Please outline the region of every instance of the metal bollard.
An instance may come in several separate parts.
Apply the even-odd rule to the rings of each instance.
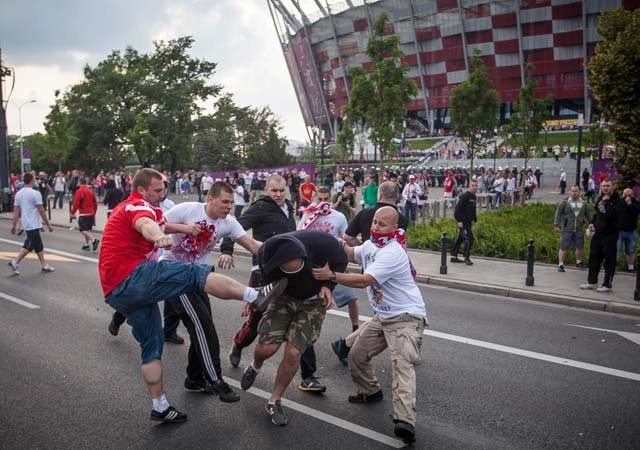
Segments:
[[[634,300],[640,302],[640,271],[636,265],[636,280],[634,295]],[[639,253],[636,258],[636,264],[640,259],[640,253]]]
[[[47,202],[48,220],[51,221],[51,199],[48,195],[47,197]]]
[[[526,280],[525,282],[526,286],[534,286],[534,278],[533,274],[534,266],[534,243],[533,239],[528,241],[527,272]]]
[[[440,274],[447,274],[447,233],[443,231],[441,242],[441,259]]]

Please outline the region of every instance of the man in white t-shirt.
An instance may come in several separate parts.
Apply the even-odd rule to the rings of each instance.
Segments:
[[[17,256],[8,263],[15,275],[19,275],[19,264],[31,251],[35,251],[38,258],[41,264],[41,269],[43,273],[53,272],[54,268],[46,263],[44,255],[44,248],[39,230],[43,228],[41,220],[45,223],[49,231],[53,233],[53,228],[49,222],[45,212],[41,193],[33,188],[35,178],[33,173],[28,172],[23,175],[24,187],[18,191],[15,197],[11,235],[16,233],[18,217],[22,222],[22,227],[26,232],[26,239],[21,250]]]
[[[172,249],[163,253],[160,260],[205,264],[208,256],[220,239],[227,237],[238,243],[255,255],[262,243],[249,236],[235,218],[229,214],[233,206],[234,190],[228,183],[216,182],[209,189],[205,204],[194,202],[185,202],[177,205],[165,214],[166,222],[174,224],[182,224],[188,227],[200,227],[195,236],[185,229],[185,233],[175,233],[171,235],[173,242]],[[219,354],[219,340],[211,315],[211,306],[207,293],[193,289],[180,297],[166,300],[180,315],[189,333],[191,342],[187,370],[187,377],[184,383],[186,389],[199,391],[218,396],[222,402],[237,402],[240,398],[222,378]],[[234,266],[233,255],[221,255],[218,262],[219,268],[230,268]]]
[[[236,219],[241,215],[243,209],[246,204],[244,197],[245,189],[241,183],[237,183],[234,190],[234,205],[235,203],[234,211],[234,215]]]
[[[307,207],[297,227],[298,231],[304,229],[327,233],[337,238],[342,239],[348,227],[347,220],[343,213],[331,208],[331,193],[326,187],[320,187],[317,192],[317,201]],[[337,308],[341,308],[348,304],[349,315],[352,325],[352,332],[359,328],[359,310],[357,300],[357,294],[355,288],[339,285],[332,291]],[[340,361],[346,365],[347,360],[344,359]]]
[[[205,172],[202,177],[201,182],[201,194],[202,196],[206,196],[214,181],[212,177],[207,173]]]
[[[395,426],[395,434],[406,443],[415,442],[416,400],[416,384],[415,367],[420,361],[423,331],[427,323],[426,307],[420,291],[414,281],[408,256],[405,249],[398,239],[403,239],[405,233],[398,233],[398,211],[392,207],[383,207],[376,211],[371,228],[371,239],[356,248],[344,246],[350,261],[363,264],[364,274],[330,272],[328,266],[313,270],[313,277],[319,280],[330,280],[342,285],[367,289],[369,301],[375,313],[372,319],[346,338],[345,357],[348,348],[349,363],[352,379],[358,390],[357,394],[348,397],[350,403],[368,403],[382,400],[383,394],[371,364],[372,356],[377,355],[389,346],[392,363],[392,388],[393,419]]]
[[[495,208],[499,208],[502,203],[502,195],[505,190],[505,182],[504,173],[500,167],[493,184],[493,189],[496,194],[495,203]]]
[[[345,183],[346,182],[342,179],[342,175],[339,171],[336,175],[336,181],[334,182],[333,189],[335,193],[340,193],[343,191],[343,187]]]

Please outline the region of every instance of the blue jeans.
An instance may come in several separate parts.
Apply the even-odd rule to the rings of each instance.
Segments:
[[[192,264],[164,261],[157,262],[142,261],[130,275],[108,294],[106,301],[114,309],[125,316],[132,328],[133,335],[140,345],[141,349],[141,363],[146,364],[155,359],[160,359],[162,355],[164,334],[160,313],[157,303],[166,299],[174,298],[191,290],[203,291],[207,277],[213,266],[208,265]]]
[[[619,237],[617,243],[617,251],[618,255],[621,251],[624,244],[625,249],[625,253],[628,257],[634,254],[637,240],[636,231],[632,230],[633,231],[619,231]]]
[[[404,214],[411,222],[415,222],[416,218],[417,204],[406,201],[404,207]]]

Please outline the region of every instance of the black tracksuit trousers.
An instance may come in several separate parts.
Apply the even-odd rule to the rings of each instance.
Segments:
[[[588,281],[589,284],[597,284],[601,265],[604,260],[604,269],[605,273],[603,286],[611,288],[616,266],[618,231],[611,233],[597,233],[594,235],[590,245]]]

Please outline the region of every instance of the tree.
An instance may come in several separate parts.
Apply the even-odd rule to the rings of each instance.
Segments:
[[[552,99],[548,97],[542,100],[534,99],[534,90],[537,84],[533,79],[532,74],[533,67],[530,65],[526,66],[527,73],[525,85],[520,88],[519,95],[519,101],[514,103],[510,124],[505,126],[505,131],[514,135],[515,140],[520,144],[524,159],[524,166],[526,169],[530,156],[531,149],[535,143],[544,127],[546,120],[548,119],[552,104]],[[525,185],[524,181],[520,187],[521,194],[520,197],[520,204],[524,204],[524,193]]]
[[[401,64],[400,59],[404,54],[400,48],[400,37],[396,35],[387,35],[388,25],[388,13],[382,12],[373,23],[373,33],[367,44],[366,53],[371,62],[371,68],[367,71],[361,67],[353,67],[349,69],[348,73],[352,80],[352,85],[350,93],[350,103],[345,107],[344,112],[347,117],[364,118],[366,125],[370,130],[370,138],[375,147],[380,151],[380,166],[382,174],[384,162],[392,146],[393,137],[402,133],[402,125],[399,119],[407,114],[406,107],[418,92],[415,83],[406,76],[409,70],[408,66]]]
[[[452,89],[450,97],[451,111],[451,117],[455,130],[467,146],[471,173],[473,173],[474,159],[479,146],[486,136],[493,135],[493,131],[498,124],[499,98],[497,91],[493,87],[493,82],[488,78],[486,68],[483,61],[479,56],[479,50],[475,49],[471,62],[472,70],[468,78],[459,85]]]
[[[239,108],[234,102],[231,94],[224,94],[214,102],[215,113],[203,116],[195,120],[196,132],[194,139],[194,162],[196,170],[204,169],[225,171],[230,167],[239,168],[243,165],[243,161],[236,149],[237,141],[234,125],[235,117]]]
[[[355,142],[355,135],[350,123],[345,116],[343,120],[343,125],[338,135],[337,141],[337,145],[332,148],[332,156],[335,162],[343,162],[341,163],[349,162],[352,158]]]
[[[70,154],[76,144],[78,139],[71,125],[71,121],[69,113],[63,109],[61,102],[57,101],[60,96],[60,91],[56,90],[55,93],[56,100],[45,120],[46,142],[42,155],[38,155],[39,163],[45,165],[50,168],[52,165],[56,165],[58,172],[63,170],[62,161],[67,161]]]
[[[596,45],[595,54],[587,66],[590,71],[589,84],[607,120],[613,123],[610,128],[616,143],[616,154],[615,163],[619,174],[618,187],[623,188],[640,185],[640,122],[640,52],[640,10],[615,9],[601,13],[597,30],[604,40]]]

